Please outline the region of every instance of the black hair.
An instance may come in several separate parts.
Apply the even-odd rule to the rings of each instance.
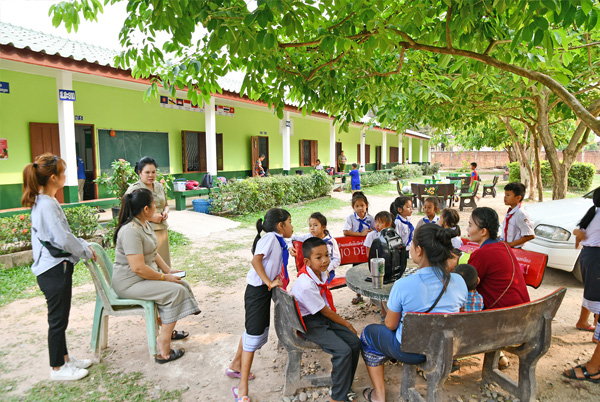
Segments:
[[[278,224],[287,220],[291,216],[289,212],[284,209],[278,208],[270,208],[266,213],[264,219],[258,219],[256,223],[257,233],[251,250],[253,255],[257,244],[261,237],[261,232],[264,231],[267,233],[275,231]]]
[[[427,197],[424,201],[424,203],[429,202],[431,202],[434,206],[435,210],[439,210],[439,201],[438,197],[430,196],[431,197]]]
[[[158,167],[157,162],[152,158],[148,156],[144,156],[137,162],[136,163],[134,168],[135,172],[139,175],[143,170],[146,165],[151,164],[155,166],[156,169]]]
[[[589,209],[581,220],[578,225],[582,229],[587,229],[587,228],[595,216],[597,207],[600,207],[600,186],[594,190],[593,195],[593,201],[594,205],[591,207]]]
[[[457,248],[453,248],[451,251],[451,253],[455,256],[459,258],[462,256],[463,252],[461,250]]]
[[[312,250],[316,247],[322,246],[326,246],[327,245],[324,240],[321,239],[316,237],[311,237],[304,241],[302,245],[302,251],[304,258],[310,258],[312,254]]]
[[[472,162],[469,164],[475,168],[477,168],[477,163],[476,162]]]
[[[323,214],[319,212],[315,212],[310,215],[309,219],[314,219],[318,221],[322,226],[326,227],[327,225],[327,219]],[[324,231],[325,235],[329,235],[329,232],[326,228]]]
[[[121,228],[132,221],[146,206],[151,207],[153,200],[153,193],[145,187],[124,195],[121,206],[121,208],[118,219],[118,223],[113,238],[114,243],[116,246],[118,234]]]
[[[462,276],[466,284],[469,291],[475,290],[478,284],[478,273],[475,267],[469,264],[460,264],[455,267],[454,272]]]
[[[390,208],[390,213],[395,217],[399,214],[398,209],[402,209],[408,201],[411,201],[409,197],[405,196],[399,196],[391,203]]]
[[[413,241],[415,247],[421,247],[427,259],[433,268],[438,270],[437,275],[442,277],[448,279],[450,274],[447,269],[447,260],[453,256],[452,251],[454,248],[451,241],[455,234],[453,229],[443,228],[436,224],[424,224],[415,231]]]
[[[379,221],[388,224],[392,224],[394,220],[394,217],[390,212],[386,211],[380,211],[380,212],[376,214],[374,219],[375,221]]]
[[[522,201],[525,196],[526,190],[525,185],[520,182],[512,182],[507,184],[504,188],[505,191],[511,191],[513,192],[515,196],[520,196]]]
[[[259,158],[264,157],[265,157],[267,156],[263,153],[262,152],[259,156]]]
[[[497,240],[498,234],[499,222],[498,215],[494,209],[487,207],[478,207],[473,210],[471,217],[474,223],[478,228],[483,229],[487,229],[489,234],[489,238],[493,240]]]
[[[356,203],[357,202],[361,200],[364,201],[368,208],[368,201],[366,195],[361,191],[357,191],[352,195],[352,199],[351,204],[353,208]]]
[[[317,159],[316,162],[321,162],[320,159]]]
[[[458,225],[460,218],[459,213],[455,209],[449,208],[445,208],[440,212],[440,216],[443,220],[445,226],[455,230],[457,236],[461,236],[461,231]]]
[[[358,164],[357,166],[357,163],[352,163],[352,167],[355,168],[357,168]]]

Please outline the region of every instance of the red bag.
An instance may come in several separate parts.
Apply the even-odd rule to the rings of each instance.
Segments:
[[[196,190],[198,187],[200,182],[192,180],[188,180],[186,184],[186,189],[189,190]]]

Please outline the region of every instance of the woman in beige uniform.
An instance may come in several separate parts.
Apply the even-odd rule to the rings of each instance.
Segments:
[[[136,189],[147,188],[152,192],[156,208],[156,213],[149,220],[158,240],[158,252],[167,265],[171,266],[168,236],[168,223],[167,223],[169,208],[167,202],[167,198],[166,191],[161,183],[156,181],[157,165],[156,161],[150,157],[146,156],[135,163],[135,172],[139,175],[139,180],[128,188],[126,193],[130,193]]]
[[[161,364],[177,359],[184,355],[185,349],[170,349],[171,339],[180,339],[174,335],[185,333],[174,331],[177,320],[192,314],[201,313],[189,284],[174,274],[182,271],[172,270],[157,252],[158,241],[149,222],[155,215],[155,206],[152,193],[146,188],[136,190],[124,196],[118,224],[114,237],[115,247],[115,260],[111,285],[119,297],[154,301],[157,305],[161,321],[161,329],[157,339],[157,349],[156,362]]]

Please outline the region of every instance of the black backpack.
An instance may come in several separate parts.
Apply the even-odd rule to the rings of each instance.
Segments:
[[[200,187],[209,188],[213,188],[213,179],[212,175],[207,173],[203,177]]]
[[[395,231],[391,226],[382,230],[377,238],[375,238],[371,246],[369,254],[369,260],[373,258],[385,258],[385,268],[384,283],[390,283],[395,281],[401,277],[406,269],[408,256],[408,251],[405,246],[401,237]]]

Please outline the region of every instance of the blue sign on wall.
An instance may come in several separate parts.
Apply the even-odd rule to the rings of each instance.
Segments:
[[[4,82],[0,81],[0,93],[10,93],[9,84],[8,82]]]
[[[73,90],[68,90],[60,89],[59,92],[59,99],[65,101],[75,101],[76,99],[75,91]]]

